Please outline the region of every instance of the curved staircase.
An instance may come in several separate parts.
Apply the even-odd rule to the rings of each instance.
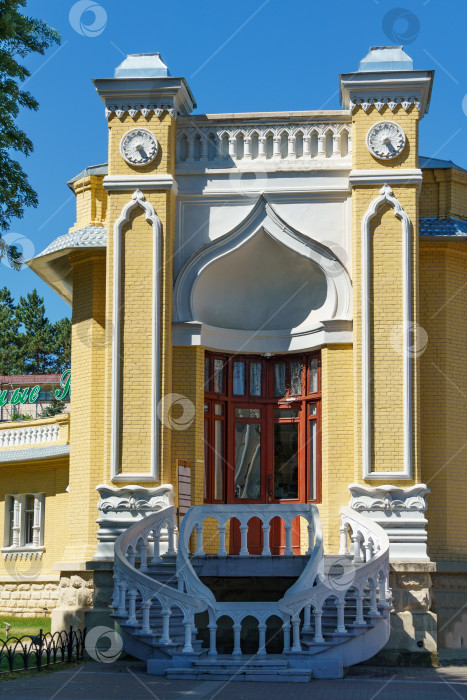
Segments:
[[[317,508],[312,505],[279,505],[204,505],[191,507],[181,522],[177,552],[175,507],[168,507],[139,521],[120,536],[115,544],[113,609],[128,653],[147,661],[148,672],[178,679],[309,681],[312,677],[331,678],[342,677],[344,668],[370,658],[384,646],[389,636],[389,541],[382,527],[347,506],[340,509],[340,549],[337,555],[323,555],[321,524]],[[281,518],[285,526],[286,543],[283,555],[270,555],[269,540],[272,518]],[[260,518],[263,536],[263,550],[260,556],[249,556],[247,545],[249,522],[253,517]],[[308,548],[305,555],[294,556],[292,549],[292,525],[296,517],[301,518],[301,531],[307,533]],[[243,600],[223,600],[212,581],[222,581],[224,590],[235,577],[245,589]],[[232,517],[240,521],[241,549],[238,555],[227,554],[226,539]],[[279,599],[269,600],[262,587],[272,577],[277,581],[293,582]],[[161,556],[160,543],[163,531],[168,533],[168,551]],[[205,554],[215,546],[217,554]],[[260,581],[255,592],[253,583]]]

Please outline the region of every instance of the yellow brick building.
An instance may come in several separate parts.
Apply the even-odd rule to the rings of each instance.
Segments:
[[[467,543],[461,523],[467,490],[465,473],[467,266],[467,172],[453,163],[420,157],[418,143],[420,121],[428,112],[434,72],[418,70],[400,47],[373,47],[356,72],[340,75],[341,111],[193,115],[195,101],[185,78],[172,77],[158,54],[132,54],[116,69],[114,78],[94,80],[110,126],[108,164],[89,167],[68,183],[76,196],[77,218],[73,227],[27,264],[73,307],[71,416],[48,420],[60,424],[51,443],[0,447],[2,517],[5,524],[0,600],[4,613],[40,614],[45,604],[57,629],[69,622],[89,625],[109,620],[114,540],[132,522],[158,507],[175,504],[180,524],[189,504],[264,505],[316,504],[322,520],[325,552],[337,552],[342,538],[339,509],[347,504],[383,527],[389,537],[394,629],[386,648],[391,652],[436,653],[438,648],[465,649],[465,619],[458,609],[467,589]],[[280,555],[291,545],[295,554],[305,554],[306,526],[296,519],[289,543],[283,525],[271,525],[271,554]],[[258,526],[248,530],[249,554],[261,555],[266,531]],[[214,520],[204,532],[204,550],[215,555],[220,546]],[[226,531],[230,552],[240,552],[241,529],[232,521]],[[35,543],[28,541],[27,496],[35,501]],[[7,423],[0,425],[0,436],[14,428]]]

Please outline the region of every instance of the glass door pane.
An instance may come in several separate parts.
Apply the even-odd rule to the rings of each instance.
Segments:
[[[234,490],[235,498],[240,499],[251,499],[256,500],[260,498],[261,492],[261,425],[252,423],[235,422],[235,459]]]
[[[223,432],[224,426],[223,421],[216,420],[214,426],[214,454],[213,461],[214,483],[214,492],[213,496],[215,500],[223,500],[224,496],[223,465],[223,459],[224,443]]]
[[[274,426],[274,499],[298,499],[298,423],[276,423]]]

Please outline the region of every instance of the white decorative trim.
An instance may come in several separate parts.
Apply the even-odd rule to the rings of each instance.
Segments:
[[[4,450],[0,451],[0,463],[19,462],[26,462],[57,458],[69,455],[70,449],[70,445],[66,444],[64,445],[53,445],[41,447],[31,447],[23,449],[18,449]]]
[[[3,560],[25,560],[29,559],[33,560],[37,559],[41,559],[45,549],[44,547],[14,547],[10,548],[2,548],[1,551],[3,555]]]
[[[178,191],[177,184],[172,175],[166,174],[159,174],[157,175],[108,175],[104,177],[103,186],[108,191],[132,191],[139,189],[150,191],[157,190],[172,190],[176,195]]]
[[[422,180],[422,173],[421,169],[399,169],[390,171],[380,168],[381,169],[358,170],[352,170],[349,175],[349,182],[351,186],[360,185],[388,184],[393,185],[416,184],[421,186]]]
[[[351,95],[349,105],[350,111],[354,112],[360,105],[366,113],[373,104],[380,113],[385,105],[388,105],[392,112],[399,104],[407,113],[411,107],[414,106],[418,109],[420,109],[420,101],[419,97],[408,93],[395,97],[390,97],[382,95],[376,95],[372,97],[366,95],[360,96]]]
[[[412,400],[410,344],[411,304],[411,240],[411,221],[387,183],[381,189],[380,196],[373,200],[362,220],[361,228],[362,262],[362,479],[412,479]],[[371,220],[377,213],[380,206],[385,203],[390,204],[394,211],[394,215],[402,222],[403,252],[402,258],[403,278],[403,427],[404,453],[404,467],[402,471],[394,472],[371,472],[371,437],[370,360],[370,244],[369,237]]]
[[[280,332],[248,332],[217,328],[194,321],[173,323],[172,330],[173,346],[192,346],[201,345],[218,351],[239,352],[264,352],[266,347],[270,352],[279,353],[318,349],[328,344],[353,344],[352,320],[334,320],[320,323],[316,328],[301,332],[284,332],[281,336]]]
[[[424,514],[427,507],[427,497],[430,491],[425,484],[418,484],[405,488],[396,487],[388,484],[373,487],[357,484],[350,484],[348,488],[351,494],[350,507],[377,523],[385,530],[390,542],[390,560],[420,561],[429,561],[426,548],[427,538],[426,528],[427,522]]]
[[[0,430],[0,448],[43,443],[55,442],[60,439],[60,425],[57,423],[19,428]]]
[[[146,480],[157,480],[159,476],[158,462],[159,446],[159,422],[157,416],[157,406],[159,399],[159,349],[160,327],[160,271],[161,249],[161,223],[153,208],[152,204],[147,201],[141,191],[137,189],[134,193],[131,200],[123,208],[119,219],[114,223],[113,300],[113,323],[114,331],[112,339],[112,382],[111,419],[111,481]],[[152,387],[151,410],[151,450],[150,473],[132,474],[119,473],[119,438],[120,416],[120,368],[121,276],[121,233],[124,225],[129,221],[130,214],[136,207],[142,207],[147,221],[153,225],[153,273],[152,296],[153,307],[152,320]]]
[[[227,342],[229,350],[241,349],[246,352],[265,351],[278,352],[280,346],[282,351],[301,349],[311,343],[315,345],[316,341],[305,340],[294,347],[294,338],[299,338],[324,329],[326,323],[333,322],[339,323],[351,320],[352,289],[349,274],[335,254],[320,243],[305,236],[288,225],[277,213],[263,194],[246,218],[229,233],[204,246],[187,261],[177,278],[174,289],[174,324],[183,324],[197,322],[193,306],[193,292],[197,279],[207,267],[240,248],[262,230],[275,240],[318,265],[326,278],[326,301],[316,318],[293,329],[246,331],[212,327],[202,324],[210,339],[206,339],[206,346],[220,348],[223,342]],[[220,342],[211,343],[215,335]],[[254,347],[261,342],[261,348]],[[349,331],[348,324],[343,330]]]
[[[116,103],[107,105],[104,112],[106,117],[108,120],[113,113],[121,120],[127,114],[133,118],[140,112],[144,117],[148,116],[153,112],[158,118],[166,111],[172,118],[176,118],[176,110],[170,104],[154,103],[147,104],[137,103]]]

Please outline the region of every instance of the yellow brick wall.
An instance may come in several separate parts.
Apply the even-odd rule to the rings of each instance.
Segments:
[[[77,221],[70,230],[71,231],[91,225],[96,226],[104,226],[106,222],[107,204],[108,197],[106,191],[103,186],[103,175],[86,176],[74,182],[73,187],[76,197]]]
[[[380,112],[373,106],[365,113],[361,107],[355,109],[352,118],[352,164],[354,169],[381,169],[381,161],[373,157],[366,145],[366,138],[368,131],[373,124],[382,121],[393,121],[398,123],[403,129],[406,135],[406,146],[400,155],[388,162],[387,167],[392,169],[409,168],[418,168],[418,127],[419,111],[414,107],[410,108],[407,114],[401,105],[392,112],[387,104]]]
[[[103,439],[104,387],[105,367],[104,362],[105,326],[104,312],[105,308],[105,251],[73,253],[70,257],[73,268],[74,299],[72,318],[72,344],[71,367],[74,380],[71,395],[71,407],[72,423],[70,439],[70,503],[66,516],[73,525],[70,531],[65,555],[66,561],[81,561],[95,555],[97,527],[96,523],[98,494],[95,487],[104,481],[103,464]]]
[[[424,218],[428,217],[443,218],[453,217],[467,220],[467,173],[454,169],[424,169],[420,200],[420,216]]]
[[[428,553],[433,560],[467,560],[467,534],[464,527],[467,496],[467,433],[466,426],[467,404],[467,373],[466,352],[467,324],[467,253],[465,241],[430,241],[422,238],[420,245],[420,322],[428,334],[428,344],[421,358],[421,479],[431,490],[428,500]]]

